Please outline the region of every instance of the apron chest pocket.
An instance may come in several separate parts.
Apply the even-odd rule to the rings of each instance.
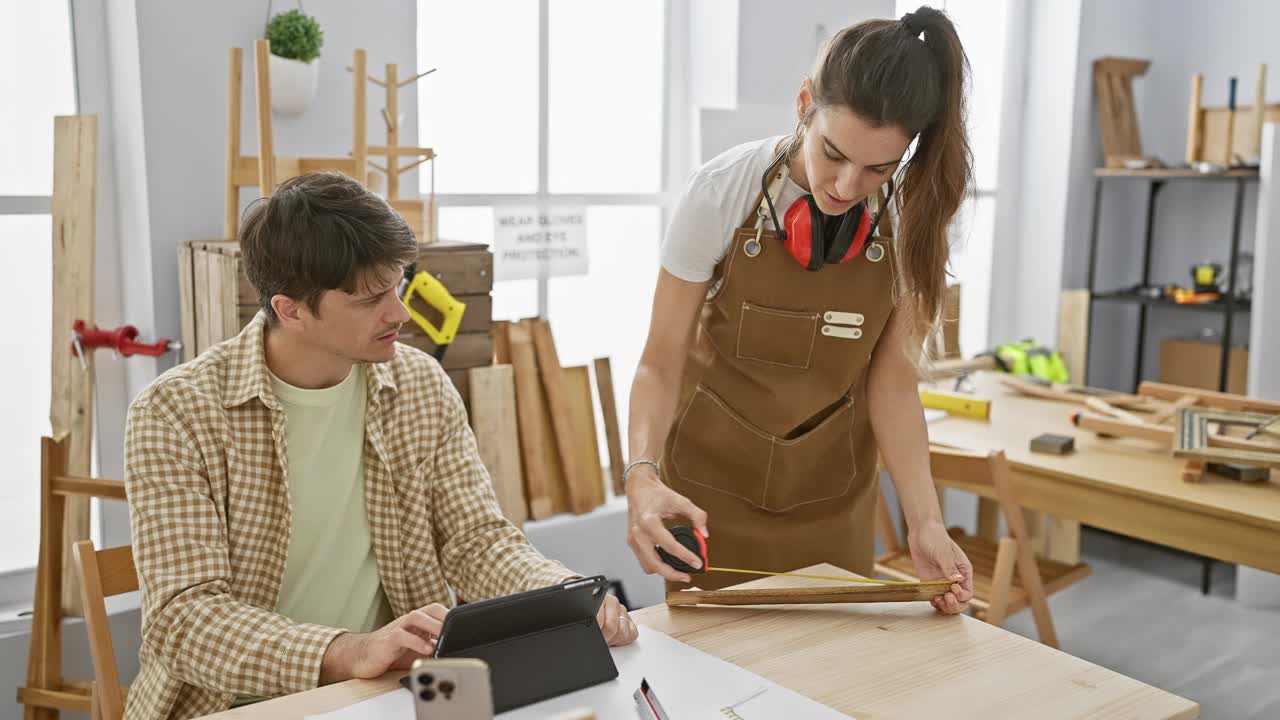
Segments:
[[[789,311],[770,308],[743,302],[735,355],[740,359],[757,361],[785,367],[806,370],[810,368],[820,317],[818,313]]]
[[[672,467],[681,480],[735,496],[758,508],[772,512],[785,512],[807,504],[842,497],[850,491],[856,476],[853,441],[853,403],[848,398],[812,429],[793,439],[777,438],[756,428],[706,388],[699,386],[680,416],[672,449]]]

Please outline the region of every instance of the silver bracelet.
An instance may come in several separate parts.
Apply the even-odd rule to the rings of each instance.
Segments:
[[[645,465],[649,465],[653,467],[657,475],[661,478],[661,470],[660,465],[658,462],[650,460],[636,460],[626,466],[622,474],[623,482],[625,484],[631,471],[638,466]]]

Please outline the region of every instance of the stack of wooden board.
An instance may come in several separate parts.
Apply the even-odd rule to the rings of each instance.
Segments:
[[[500,504],[508,518],[518,523],[564,512],[587,513],[605,502],[605,487],[589,367],[561,367],[549,324],[542,318],[494,324],[496,366],[471,371],[471,416],[480,450],[493,480]],[[603,357],[595,361],[596,380],[608,449],[611,479],[615,494],[622,494],[621,477],[623,462],[609,360]]]
[[[259,309],[257,294],[248,279],[240,261],[240,249],[237,241],[189,241],[181,244],[178,251],[184,356],[184,360],[192,359],[215,344],[235,335],[252,319]],[[445,354],[442,363],[464,398],[468,399],[468,369],[490,365],[493,357],[492,312],[493,255],[484,244],[442,241],[429,245],[420,245],[417,270],[431,272],[466,308],[459,333]],[[411,322],[404,326],[401,342],[431,352],[436,348],[423,330]],[[438,316],[424,306],[414,305],[429,319],[439,322]]]

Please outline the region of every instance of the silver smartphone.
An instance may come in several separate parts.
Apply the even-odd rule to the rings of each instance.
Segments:
[[[409,678],[410,688],[414,695],[416,720],[492,720],[494,716],[492,695],[488,665],[482,660],[467,658],[431,658],[418,660],[413,664]]]

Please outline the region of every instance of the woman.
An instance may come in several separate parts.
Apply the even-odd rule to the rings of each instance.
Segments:
[[[696,567],[699,559],[674,540],[663,521],[686,518],[708,537],[714,566],[786,571],[825,561],[867,575],[873,564],[877,445],[894,480],[907,522],[910,549],[921,578],[956,581],[932,602],[941,612],[960,613],[972,595],[970,563],[945,530],[929,467],[926,427],[918,395],[916,361],[939,308],[948,256],[947,227],[962,200],[971,174],[971,156],[962,118],[967,60],[950,19],[924,6],[898,20],[872,20],[844,29],[831,40],[797,96],[798,125],[793,135],[765,139],[728,150],[695,173],[673,216],[664,245],[649,334],[632,389],[629,439],[632,462],[625,475],[630,517],[628,543],[646,571],[680,584],[691,579],[660,560],[655,545]],[[740,576],[714,572],[696,581],[707,590],[740,581]],[[889,236],[886,196],[894,203],[897,232]],[[892,176],[904,164],[896,192]]]

